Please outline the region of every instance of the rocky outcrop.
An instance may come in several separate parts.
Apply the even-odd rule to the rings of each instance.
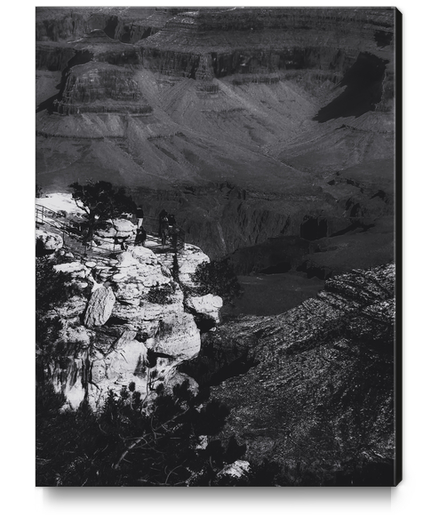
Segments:
[[[106,223],[103,227],[96,228],[94,240],[96,245],[101,249],[111,250],[119,246],[127,244],[132,244],[136,235],[136,225],[131,222],[130,220],[119,218]]]
[[[216,295],[208,294],[203,296],[197,297],[191,297],[186,300],[186,306],[190,308],[193,312],[198,313],[211,320],[216,323],[220,323],[219,312],[223,305],[223,301],[221,297]]]
[[[54,271],[64,274],[68,285],[76,293],[50,313],[45,314],[49,319],[58,318],[61,324],[58,336],[59,353],[48,366],[51,379],[57,391],[63,392],[70,407],[75,408],[86,398],[94,410],[101,406],[110,390],[118,393],[133,382],[140,393],[150,402],[158,385],[163,384],[169,391],[188,379],[191,391],[196,391],[196,383],[176,367],[184,360],[193,358],[200,352],[201,336],[194,317],[211,316],[215,323],[219,321],[218,312],[223,303],[218,297],[193,300],[196,287],[193,281],[193,273],[199,263],[208,261],[208,257],[194,246],[186,246],[178,251],[179,275],[188,285],[188,302],[195,307],[192,311],[186,305],[181,283],[174,280],[169,268],[174,258],[168,251],[157,255],[150,248],[130,246],[129,250],[112,254],[109,238],[114,236],[127,238],[134,229],[133,224],[125,220],[113,220],[111,228],[97,234],[96,238],[104,238],[105,242],[96,247],[91,258],[77,260],[68,249],[68,258],[63,251],[62,260],[66,262],[54,264]],[[56,263],[57,255],[50,257]]]
[[[89,63],[85,65],[74,66],[67,78],[61,98],[56,105],[57,111],[61,114],[76,114],[88,112],[106,112],[137,113],[142,114],[149,113],[153,110],[144,99],[136,81],[133,77],[133,71],[125,70],[114,65]]]
[[[178,272],[178,278],[181,283],[190,288],[196,287],[193,277],[197,267],[203,263],[207,263],[210,261],[208,256],[197,246],[189,244],[185,244],[184,248],[185,252],[181,252],[177,254]],[[170,253],[165,254],[161,254],[159,258],[161,263],[163,263],[168,269],[172,270],[174,263],[174,254]]]
[[[261,463],[267,458],[275,461],[286,470],[292,484],[332,484],[344,474],[347,482],[355,481],[360,469],[366,466],[379,466],[386,470],[385,481],[391,482],[394,456],[394,308],[394,264],[367,270],[355,270],[327,281],[324,289],[318,296],[283,314],[269,317],[246,317],[223,326],[215,333],[207,333],[199,358],[182,366],[183,371],[195,378],[201,386],[212,384],[212,397],[228,404],[232,409],[227,426],[221,436],[227,440],[234,435],[238,442],[247,444],[246,459]]]
[[[90,328],[96,326],[100,326],[104,325],[111,315],[115,301],[115,296],[113,293],[111,288],[106,288],[101,286],[93,292],[88,304],[84,318],[84,325]]]
[[[51,252],[58,250],[63,247],[63,240],[61,235],[57,234],[41,229],[36,229],[36,249],[38,253]]]

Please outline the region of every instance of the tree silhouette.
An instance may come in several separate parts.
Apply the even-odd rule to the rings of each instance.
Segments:
[[[75,182],[69,186],[72,190],[72,195],[77,206],[85,212],[86,216],[86,226],[87,232],[84,241],[88,242],[92,241],[95,229],[99,226],[103,226],[108,220],[116,218],[123,213],[133,213],[136,209],[136,205],[132,198],[126,194],[124,188],[115,188],[111,183],[104,181],[94,182],[90,181],[84,185]]]

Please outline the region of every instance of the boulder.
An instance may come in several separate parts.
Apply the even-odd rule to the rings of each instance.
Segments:
[[[46,231],[41,229],[36,229],[36,247],[49,252],[59,250],[63,245],[63,240],[61,235]]]
[[[223,305],[223,301],[222,298],[216,295],[210,294],[202,296],[197,296],[189,297],[186,301],[186,305],[195,312],[213,320],[216,323],[220,323],[219,312]]]
[[[102,286],[93,292],[89,302],[87,308],[84,318],[84,322],[85,326],[90,327],[103,325],[110,317],[115,303],[115,296],[111,288]]]
[[[54,265],[54,271],[61,273],[70,274],[74,278],[83,278],[87,276],[89,271],[81,262],[77,261],[73,261],[73,262]]]
[[[113,226],[114,228],[120,236],[126,236],[131,235],[136,232],[136,226],[129,220],[121,218],[122,219],[115,219],[113,222]]]
[[[142,246],[138,246],[132,248],[129,252],[133,258],[139,261],[140,264],[155,265],[155,264],[164,263],[160,259],[161,255],[158,259],[154,252],[150,249]]]
[[[235,479],[238,479],[247,475],[251,470],[249,462],[244,460],[237,460],[233,463],[225,466],[217,475],[219,478],[229,476]]]
[[[112,224],[109,224],[107,228],[101,229],[97,229],[95,232],[96,236],[103,239],[111,240],[113,241],[116,237],[123,238],[132,237],[136,231],[135,225],[128,220],[122,219],[115,219]]]
[[[201,344],[200,333],[192,315],[180,311],[179,313],[171,314],[164,316],[159,325],[155,338],[155,350],[175,357],[179,360],[191,359],[199,353]]]

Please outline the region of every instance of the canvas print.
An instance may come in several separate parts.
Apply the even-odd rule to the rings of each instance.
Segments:
[[[397,8],[165,7],[36,7],[36,235],[36,486],[244,486],[394,486],[401,480],[400,329],[400,267],[401,19]]]

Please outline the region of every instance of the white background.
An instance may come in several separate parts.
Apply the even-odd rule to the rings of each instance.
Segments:
[[[169,489],[120,489],[34,488],[34,272],[35,104],[34,100],[35,64],[35,2],[3,3],[1,23],[0,86],[3,115],[1,119],[2,165],[2,239],[1,266],[2,330],[0,366],[2,410],[1,416],[0,464],[3,514],[121,514],[150,512],[160,514],[167,510],[182,513],[307,513],[332,514],[429,513],[429,462],[431,458],[429,439],[430,349],[431,343],[428,320],[430,307],[429,239],[430,187],[430,67],[430,7],[426,2],[401,0],[394,4],[387,2],[269,2],[267,6],[395,6],[403,13],[403,103],[403,213],[403,282],[404,294],[403,339],[404,403],[403,432],[404,481],[396,488],[376,488],[372,489],[330,488]],[[264,2],[171,2],[148,2],[148,6],[250,5],[265,6]],[[106,2],[92,2],[88,5],[145,5],[145,2]],[[41,2],[37,5],[84,5],[84,2]]]

